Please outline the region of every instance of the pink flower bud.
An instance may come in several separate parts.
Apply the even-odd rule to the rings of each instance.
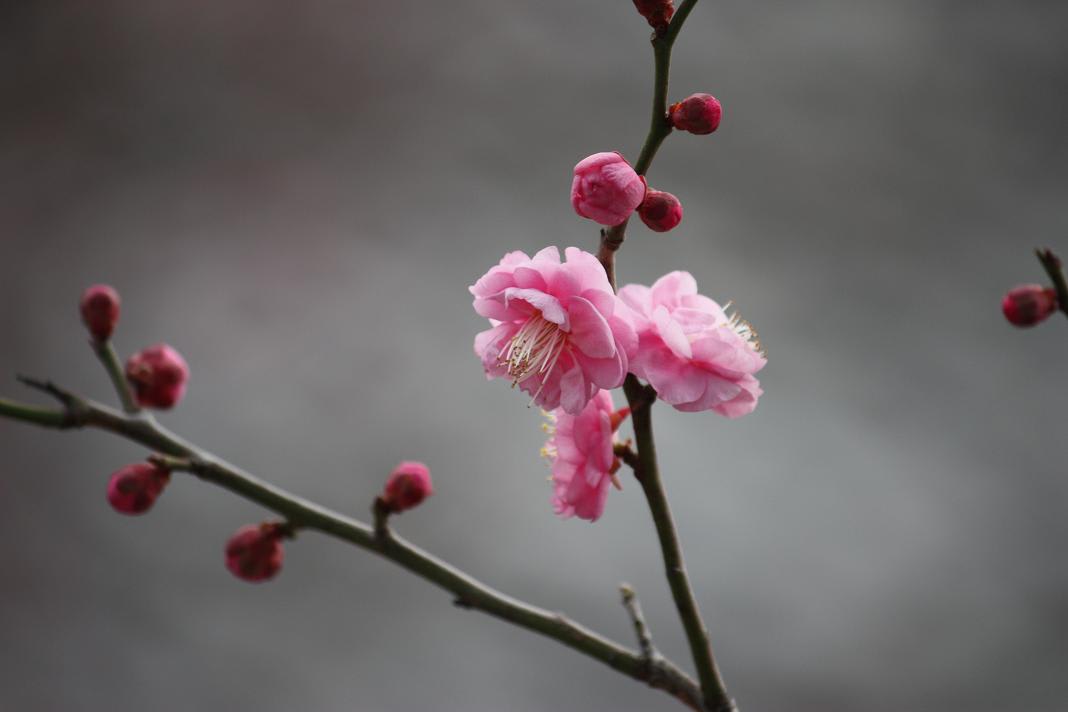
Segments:
[[[645,193],[645,182],[618,152],[602,152],[587,157],[575,166],[571,194],[572,206],[579,215],[605,226],[615,226],[624,222],[643,200]]]
[[[180,354],[167,344],[159,344],[140,351],[129,358],[126,365],[126,377],[134,389],[138,403],[145,407],[160,409],[169,409],[181,400],[185,392],[189,374],[188,366]]]
[[[169,481],[170,473],[165,469],[149,463],[137,463],[124,467],[111,475],[107,491],[107,498],[112,507],[118,512],[130,515],[142,514],[150,509]]]
[[[649,190],[638,210],[639,215],[643,223],[652,230],[658,232],[666,232],[677,226],[683,217],[683,211],[680,201],[671,193],[655,190]]]
[[[237,578],[251,582],[260,582],[271,578],[277,574],[283,564],[284,552],[281,540],[286,534],[284,525],[277,523],[263,523],[256,525],[247,525],[238,529],[227,542],[225,550],[225,566]]]
[[[389,512],[398,513],[412,508],[416,506],[433,493],[429,469],[424,463],[412,461],[401,461],[388,477],[381,500]]]
[[[1037,284],[1027,284],[1018,286],[1010,290],[1004,297],[1002,301],[1002,310],[1007,320],[1014,325],[1020,327],[1034,326],[1049,317],[1058,307],[1055,289],[1045,288]]]
[[[721,119],[722,109],[720,102],[714,97],[708,94],[696,93],[680,102],[673,104],[669,110],[669,117],[674,128],[700,135],[712,133],[718,128]]]
[[[634,4],[640,15],[644,17],[654,29],[663,30],[669,23],[674,13],[673,0],[634,0]]]
[[[91,286],[85,290],[81,298],[80,305],[81,316],[90,333],[94,339],[100,342],[107,341],[111,336],[118,321],[120,310],[120,298],[117,292],[111,286],[100,284]]]

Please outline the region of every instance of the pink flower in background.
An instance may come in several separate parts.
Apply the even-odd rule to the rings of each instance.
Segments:
[[[552,502],[556,513],[563,518],[574,516],[595,522],[603,513],[609,485],[616,481],[613,476],[620,464],[613,452],[614,431],[630,411],[625,408],[616,412],[609,391],[600,390],[578,415],[570,415],[561,409],[547,415],[554,425],[546,426],[551,435],[541,453],[551,461],[553,490]]]
[[[692,412],[711,409],[731,419],[752,412],[763,392],[754,374],[764,367],[766,360],[755,331],[735,315],[728,317],[716,302],[698,293],[694,278],[687,272],[675,271],[660,278],[651,288],[641,285],[626,285],[619,293],[620,297],[636,314],[640,345],[630,364],[632,372],[650,383],[662,399],[681,411]]]
[[[597,258],[572,246],[565,250],[567,262],[561,262],[557,247],[547,247],[531,258],[522,252],[511,252],[471,287],[475,312],[491,321],[492,328],[475,336],[474,351],[481,360],[488,378],[506,377],[532,396],[532,402],[549,411],[561,406],[566,412],[577,416],[599,389],[620,387],[628,370],[628,358],[637,346],[637,338],[627,310],[617,299]]]
[[[644,180],[618,152],[602,152],[587,157],[575,166],[571,194],[572,206],[579,215],[605,226],[615,226],[624,222],[641,203],[645,195],[646,185]]]
[[[1003,314],[1009,322],[1016,326],[1023,327],[1033,326],[1043,321],[1059,308],[1055,290],[1038,284],[1024,284],[1011,289],[1004,297],[1002,301]]]

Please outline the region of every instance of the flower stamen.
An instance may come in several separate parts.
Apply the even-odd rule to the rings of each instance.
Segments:
[[[530,318],[498,353],[498,364],[505,366],[513,387],[530,377],[542,374],[540,385],[533,398],[536,399],[546,384],[549,376],[568,343],[567,334],[556,324],[537,315]]]

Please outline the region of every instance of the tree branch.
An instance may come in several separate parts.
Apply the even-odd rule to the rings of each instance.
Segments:
[[[632,408],[632,419],[638,454],[638,479],[648,502],[660,543],[668,582],[683,626],[700,681],[705,708],[715,712],[736,711],[734,703],[729,696],[713,656],[707,630],[703,621],[686,571],[681,548],[673,518],[659,472],[653,435],[651,416],[652,407],[648,400],[648,386],[644,386],[630,373],[624,384],[624,389]]]
[[[315,530],[345,541],[390,560],[414,574],[452,593],[458,606],[475,609],[557,641],[655,689],[663,690],[694,710],[701,710],[701,692],[697,684],[674,664],[660,657],[651,663],[641,655],[577,623],[562,614],[539,608],[501,593],[385,529],[376,535],[373,527],[292,494],[255,477],[171,433],[151,419],[124,414],[93,401],[82,398],[50,382],[21,378],[23,382],[50,395],[61,403],[63,410],[47,409],[0,400],[0,416],[40,426],[55,428],[97,428],[136,442],[158,453],[152,459],[173,469],[186,472],[231,491],[283,516],[290,527]]]
[[[735,712],[737,708],[728,694],[712,653],[707,631],[699,611],[684,565],[681,548],[659,472],[652,429],[651,408],[656,399],[656,393],[651,387],[642,385],[633,374],[628,374],[623,386],[631,409],[638,457],[622,458],[632,467],[645,493],[659,538],[669,584],[685,632],[700,681],[704,708],[713,712]],[[638,159],[634,167],[639,176],[646,174],[660,146],[672,130],[668,114],[667,100],[672,48],[683,25],[698,0],[683,0],[663,34],[655,33],[652,39],[654,55],[654,87],[650,125]],[[616,289],[615,254],[624,242],[627,225],[625,220],[621,225],[601,230],[597,256],[604,268],[612,287]]]
[[[651,41],[654,54],[654,86],[650,125],[638,159],[633,167],[640,176],[646,174],[662,142],[672,131],[667,102],[672,48],[681,28],[698,0],[684,0],[674,14],[672,20],[663,34],[654,34]],[[614,256],[624,241],[629,219],[619,225],[601,230],[601,240],[597,256],[606,270],[610,283],[616,288]]]

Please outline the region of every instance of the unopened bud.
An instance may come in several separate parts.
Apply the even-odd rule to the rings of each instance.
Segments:
[[[141,406],[158,409],[169,409],[179,402],[184,395],[189,375],[189,369],[183,357],[169,345],[159,344],[140,351],[129,358],[126,365],[126,377],[134,389],[137,401]]]
[[[130,515],[142,514],[150,509],[170,480],[170,472],[154,464],[144,463],[137,463],[124,467],[111,475],[107,490],[107,498],[112,507],[118,512]]]
[[[277,574],[283,563],[284,551],[281,541],[286,535],[285,526],[279,523],[263,523],[256,525],[246,525],[237,530],[227,542],[225,550],[225,566],[237,578],[251,582],[260,582],[271,578]]]
[[[99,342],[107,341],[111,336],[119,319],[120,311],[120,298],[115,289],[108,285],[99,284],[91,286],[84,291],[80,303],[80,310],[83,321],[93,338]]]
[[[397,513],[410,509],[416,506],[433,493],[429,469],[424,463],[412,461],[404,461],[399,463],[389,476],[386,483],[380,500],[388,512]]]
[[[602,152],[586,157],[574,167],[571,194],[572,206],[578,215],[592,220],[604,226],[615,226],[625,222],[642,201],[646,190],[645,180],[638,175],[622,155],[616,152]]]
[[[714,132],[720,124],[722,112],[721,104],[716,98],[709,94],[697,93],[671,106],[669,110],[669,118],[674,128],[695,134],[702,135]]]
[[[1014,325],[1020,327],[1026,327],[1033,326],[1045,320],[1058,308],[1055,290],[1036,284],[1028,284],[1018,286],[1010,290],[1004,297],[1002,301],[1002,310],[1007,320]]]
[[[667,27],[674,13],[673,0],[634,0],[634,4],[640,15],[645,18],[652,27],[658,31],[661,31]]]
[[[680,201],[672,194],[663,191],[653,190],[648,190],[644,200],[638,209],[638,213],[643,223],[652,230],[658,232],[666,232],[677,226],[683,217],[683,211]]]

